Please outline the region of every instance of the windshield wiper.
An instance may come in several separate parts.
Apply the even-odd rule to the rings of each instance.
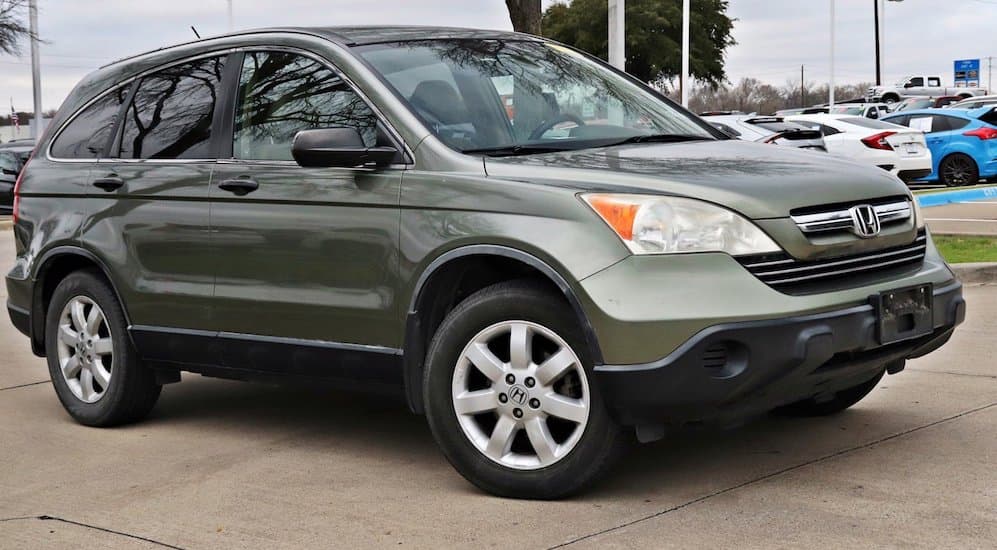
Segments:
[[[633,136],[617,141],[602,145],[604,147],[640,143],[668,143],[705,140],[712,140],[716,139],[709,136],[690,134],[648,134],[646,135],[639,135]]]
[[[482,154],[493,157],[514,156],[565,151],[569,149],[561,146],[543,145],[527,145],[520,144],[514,145],[471,149],[466,149],[462,151],[465,154]]]

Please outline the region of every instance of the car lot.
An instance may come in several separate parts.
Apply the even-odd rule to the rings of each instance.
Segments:
[[[183,384],[168,386],[150,421],[110,431],[75,425],[61,409],[48,382],[44,362],[32,356],[24,339],[6,322],[0,323],[0,465],[0,542],[11,547],[207,548],[212,547],[392,546],[413,547],[515,545],[522,548],[579,547],[682,547],[716,545],[750,547],[803,546],[822,539],[827,546],[986,547],[997,538],[997,437],[997,369],[991,359],[997,351],[997,286],[968,287],[969,317],[952,342],[940,352],[910,363],[905,373],[884,379],[869,399],[836,418],[798,420],[768,418],[733,431],[684,432],[636,449],[619,469],[592,492],[567,502],[524,502],[492,498],[472,488],[445,463],[421,418],[408,414],[403,407],[371,398],[317,390],[244,384],[186,375]],[[10,233],[0,231],[0,272],[8,271],[12,255]]]

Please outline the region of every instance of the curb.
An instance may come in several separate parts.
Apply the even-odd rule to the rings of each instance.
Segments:
[[[971,263],[949,264],[949,266],[959,279],[965,284],[990,284],[997,283],[997,262],[981,262],[979,263]]]
[[[987,187],[980,187],[972,189],[948,191],[915,195],[919,205],[923,208],[938,206],[967,201],[981,200],[990,198],[997,199],[997,186],[989,186]]]

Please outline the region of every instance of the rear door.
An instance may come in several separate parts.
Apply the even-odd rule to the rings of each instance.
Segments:
[[[92,168],[90,178],[90,215],[81,235],[85,245],[99,254],[118,279],[117,286],[128,308],[134,336],[146,359],[211,364],[219,359],[208,344],[214,340],[207,331],[212,327],[210,302],[213,292],[209,218],[209,185],[216,154],[214,142],[216,118],[226,55],[212,55],[177,63],[142,77],[133,84],[109,154]]]
[[[398,275],[399,192],[403,168],[302,168],[292,159],[291,146],[297,131],[346,126],[358,129],[369,147],[384,139],[374,110],[328,62],[305,52],[272,49],[236,54],[243,59],[233,106],[230,150],[216,168],[212,190],[212,226],[216,280],[214,328],[221,332],[224,364],[229,368],[329,377],[379,379],[378,367],[394,362],[402,337],[396,293]]]

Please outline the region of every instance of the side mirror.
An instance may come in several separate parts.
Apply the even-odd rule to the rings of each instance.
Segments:
[[[292,156],[301,167],[356,167],[370,165],[381,167],[391,164],[398,152],[394,147],[386,146],[367,147],[364,143],[361,134],[355,127],[336,127],[301,131],[296,134],[292,144]]]
[[[914,83],[909,81],[905,83],[904,84],[903,88],[910,88],[914,87]]]

